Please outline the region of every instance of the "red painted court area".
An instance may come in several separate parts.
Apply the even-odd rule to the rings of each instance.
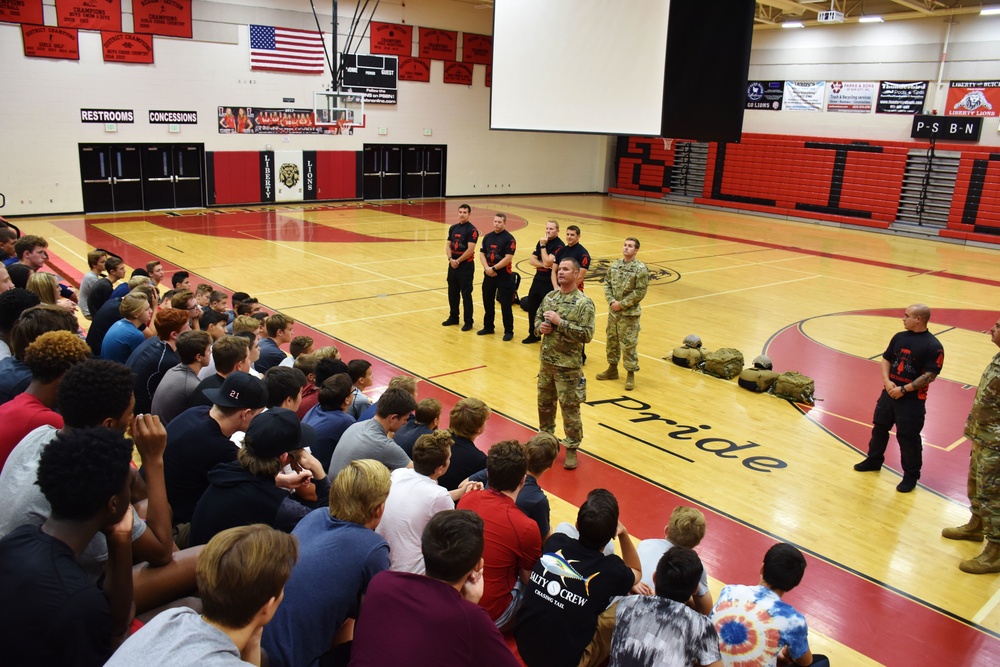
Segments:
[[[112,237],[93,226],[113,222],[144,222],[174,231],[220,238],[248,239],[287,242],[356,243],[377,243],[425,241],[424,237],[414,238],[412,228],[399,229],[398,234],[391,228],[379,223],[378,236],[336,226],[338,222],[345,222],[360,209],[367,211],[419,219],[448,226],[456,219],[458,202],[436,202],[410,204],[401,202],[381,205],[363,204],[315,206],[307,210],[314,215],[303,215],[303,208],[288,207],[285,214],[282,207],[260,209],[205,211],[189,215],[156,214],[132,216],[99,217],[89,218],[82,230],[71,229],[82,225],[59,226],[75,233],[82,231],[87,242],[122,255],[115,249]],[[494,210],[475,206],[470,219],[481,233],[491,232]],[[507,218],[507,231],[515,231],[526,226],[527,222],[522,216],[506,212]],[[304,219],[306,217],[326,218],[330,224]],[[344,213],[344,218],[336,217],[338,212]],[[443,241],[446,235],[446,228],[441,235]]]
[[[808,572],[802,584],[785,598],[807,616],[811,628],[885,665],[947,665],[1000,664],[1000,639],[988,632],[848,568],[807,550]],[[720,512],[629,471],[588,455],[581,455],[580,469],[570,472],[561,467],[562,454],[554,467],[540,479],[543,489],[578,507],[595,486],[610,489],[620,501],[621,519],[635,537],[662,536],[664,518],[676,504],[695,505],[704,511],[711,528],[698,550],[711,577],[733,583],[757,583],[760,565],[756,557],[782,538],[762,532],[745,521]],[[476,446],[486,452],[490,444],[505,439],[526,440],[536,433],[535,428],[495,410]],[[376,386],[385,386],[391,377],[407,371],[317,331],[309,331],[318,344],[336,344],[345,358],[365,358],[373,363]],[[438,398],[446,411],[461,397],[428,379],[418,385],[420,398]],[[902,627],[895,632],[870,624],[859,610],[877,610],[876,617],[898,619]]]
[[[887,665],[1000,664],[1000,639],[993,633],[817,554],[807,552],[809,567],[804,583],[786,598],[806,615],[812,628],[866,656]],[[628,471],[583,454],[580,469],[572,473],[561,469],[561,461],[540,480],[544,489],[577,506],[596,485],[611,489],[620,500],[623,520],[635,537],[650,537],[662,534],[663,518],[679,503],[698,505],[706,512],[711,529],[699,550],[711,575],[725,582],[752,583],[758,580],[759,561],[745,555],[762,553],[780,537],[766,534],[745,520],[722,513],[642,477],[640,471]],[[858,421],[869,422],[880,382],[875,362],[837,352],[806,337],[796,324],[776,333],[769,344],[782,350],[780,358],[814,376],[818,386],[838,387],[848,373],[851,391],[823,391],[823,410],[853,415]],[[246,229],[273,230],[275,240],[315,240],[325,226],[296,221],[293,226],[280,225],[281,211],[210,213],[205,216],[163,216],[135,218],[176,230],[202,234],[247,238]],[[925,433],[930,441],[951,444],[959,415],[963,421],[972,395],[965,389],[940,380],[932,388],[928,425],[938,422]],[[122,256],[129,265],[140,266],[153,257],[149,253],[94,226],[102,222],[123,221],[125,217],[56,223],[91,245],[106,248]],[[956,488],[955,481],[963,481],[968,452],[959,447],[949,452],[924,453],[939,458],[922,481],[929,487],[959,501],[965,489]],[[534,433],[534,427],[506,416],[499,407],[478,444],[485,451],[490,443],[506,438],[526,439]],[[313,329],[317,345],[336,343],[346,358],[367,358],[374,363],[376,385],[385,385],[391,376],[406,371]],[[979,331],[992,325],[992,312],[935,310],[934,323]],[[393,212],[444,224],[453,219],[457,201],[411,208],[397,203]],[[439,398],[447,410],[461,397],[430,380],[420,382],[420,396]],[[846,429],[817,414],[810,417],[848,443],[866,443],[868,434]],[[489,230],[493,211],[476,204],[472,217],[480,230]],[[707,236],[713,235],[620,219],[612,221]],[[364,236],[349,238],[332,234],[330,242],[384,239]],[[851,313],[898,317],[898,311]],[[304,227],[314,228],[313,238],[297,236]],[[772,244],[732,237],[733,241],[755,245]],[[536,207],[551,214],[589,216]],[[872,384],[871,396],[855,389]],[[192,282],[203,282],[203,276],[192,275]],[[890,620],[898,627],[883,627]],[[874,373],[874,383],[864,379]],[[180,268],[166,265],[167,272]]]
[[[808,617],[810,627],[885,665],[1000,664],[1000,640],[991,634],[845,567],[806,550],[809,574],[786,599]],[[631,472],[583,454],[579,469],[571,472],[561,468],[562,455],[553,468],[540,479],[543,489],[579,507],[591,489],[598,486],[610,489],[620,501],[623,522],[635,537],[662,536],[664,518],[677,504],[696,505],[704,511],[711,528],[698,550],[710,575],[727,583],[756,583],[759,579],[759,562],[746,554],[761,554],[781,538],[763,533],[748,523],[722,513]],[[528,440],[536,431],[534,427],[505,416],[501,410],[495,412],[476,445],[485,452],[490,444],[503,439]],[[385,385],[391,377],[407,371],[313,330],[317,344],[336,343],[346,358],[364,357],[374,363],[376,385]],[[438,398],[446,411],[461,397],[433,382],[424,379],[418,386],[420,398]],[[859,610],[876,610],[879,619],[896,618],[904,627],[893,633],[868,624]]]
[[[849,446],[859,450],[859,460],[866,453],[873,411],[881,390],[880,357],[872,361],[834,349],[812,339],[802,329],[803,321],[784,328],[770,339],[764,353],[782,362],[778,372],[794,369],[812,377],[816,382],[818,402],[815,409],[799,406],[814,422]],[[967,504],[966,479],[970,448],[967,440],[947,451],[942,450],[963,439],[963,430],[975,393],[975,388],[940,376],[929,388],[926,410],[926,422],[922,434],[925,445],[923,453],[924,464],[920,484],[963,504]],[[952,327],[978,332],[992,327],[996,317],[995,311],[934,309],[930,328],[932,332]],[[833,314],[822,317],[864,316],[899,318],[899,310],[877,309]],[[901,473],[898,445],[893,434],[886,455],[886,465]],[[945,353],[945,369],[947,365],[947,347]]]

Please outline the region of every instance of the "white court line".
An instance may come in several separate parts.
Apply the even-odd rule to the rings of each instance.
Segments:
[[[993,610],[1000,601],[1000,590],[998,590],[976,614],[971,620],[974,624],[979,625]]]
[[[695,251],[702,252],[706,250],[718,250],[726,248],[747,248],[747,252],[762,250],[758,247],[731,241],[718,241],[709,243],[686,245],[677,245],[669,246],[670,248],[682,251]]]
[[[667,247],[679,250],[686,250],[708,248],[717,248],[724,245],[747,245],[732,241],[719,240],[714,242],[688,245],[681,245],[671,246]]]
[[[935,297],[936,302],[943,302],[981,309],[990,310],[994,308],[995,304],[991,302],[980,302],[957,299],[951,296],[942,295]],[[823,275],[821,277],[846,283],[860,285],[870,289],[871,283],[851,279],[839,276]],[[903,292],[907,294],[912,294],[912,287],[895,287],[896,283],[883,286],[882,289],[890,289],[897,292]],[[799,270],[797,269],[785,269],[788,270]],[[971,289],[974,286],[968,285]]]
[[[69,254],[73,255],[81,260],[86,264],[86,257],[80,254],[67,246],[56,238],[50,236],[48,238],[50,243],[54,245],[58,245],[66,250]],[[60,253],[61,257],[65,253]],[[89,266],[88,269],[89,272]]]
[[[280,294],[297,291],[317,289],[326,289],[367,284],[371,283],[382,282],[385,278],[375,278],[370,280],[355,281],[320,285],[305,287],[301,287],[278,290],[271,291],[257,292],[255,294],[258,298],[265,295]]]
[[[386,276],[375,271],[337,260],[336,259],[300,248],[291,247],[283,242],[277,241],[270,241],[248,233],[243,234],[248,238],[271,243],[281,248],[292,251],[315,257],[322,260],[342,266],[355,268],[373,275],[378,276],[382,279],[395,280],[415,288],[421,287],[410,283],[397,277]]]
[[[260,292],[255,292],[255,296],[259,297],[263,295],[282,294],[290,292],[295,292],[304,290],[323,289],[339,288],[347,286],[361,285],[380,282],[387,280],[399,280],[399,278],[382,277],[369,280],[354,281],[294,288],[279,290]],[[408,278],[420,278],[434,275],[438,275],[438,271],[434,273],[420,274],[408,276]]]
[[[741,292],[771,287],[820,278],[824,276],[813,275],[806,277],[755,286],[718,292],[668,301],[650,304],[643,304],[644,307],[654,307],[668,305],[707,298],[711,298]]]
[[[853,419],[840,414],[813,406],[810,410],[810,413],[819,412],[866,428],[866,430],[873,428],[873,424]],[[958,444],[965,440],[963,438],[951,446],[945,447],[936,445],[924,439],[922,444],[944,451],[949,451]],[[894,427],[889,431],[894,435],[897,433]],[[819,420],[812,420],[817,423]]]
[[[743,262],[742,264],[698,270],[686,271],[682,272],[682,276],[686,276],[710,272],[740,269],[744,269],[751,266],[764,266],[780,262],[794,261],[802,258],[796,257],[784,258],[780,259],[755,262],[744,260],[738,257],[733,256],[728,258]],[[825,277],[813,271],[809,271],[791,268],[781,267],[782,269],[792,271],[809,274],[816,277]],[[714,259],[714,257],[706,257],[705,259]]]
[[[661,363],[666,363],[669,361],[661,357],[643,353],[637,353],[637,357],[642,357],[654,362]],[[606,346],[607,344],[605,340],[600,340],[594,337],[588,345],[598,344]],[[694,369],[682,369],[683,370],[689,370],[694,371]]]
[[[367,262],[360,262],[356,264],[352,264],[352,266],[363,266],[376,265],[386,263],[396,264],[401,260],[397,258],[392,259],[378,260]],[[443,266],[448,261],[439,255],[432,255],[434,256],[414,257],[410,257],[405,261],[414,261],[439,260]],[[445,276],[447,272],[446,268],[440,272]]]
[[[349,323],[361,322],[391,317],[410,315],[424,312],[437,311],[447,307],[446,303],[440,306],[422,309],[401,312],[387,313],[365,317],[346,320],[338,320],[326,322],[319,324],[313,324],[310,326],[320,327],[341,325]]]

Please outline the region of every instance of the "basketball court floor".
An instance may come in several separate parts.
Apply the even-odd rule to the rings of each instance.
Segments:
[[[597,332],[587,351],[588,402],[582,409],[585,433],[579,469],[563,471],[562,458],[539,480],[552,499],[554,521],[575,519],[575,508],[592,488],[605,487],[617,494],[623,521],[635,538],[660,537],[671,510],[678,504],[696,505],[706,513],[709,533],[699,548],[716,597],[723,583],[757,583],[762,555],[777,539],[793,543],[808,555],[805,581],[786,598],[809,619],[812,648],[840,665],[1000,665],[1000,580],[997,575],[975,576],[959,572],[958,561],[978,555],[983,545],[942,539],[939,531],[968,519],[965,480],[970,448],[961,431],[981,373],[997,350],[984,333],[1000,315],[1000,251],[748,215],[596,196],[514,196],[471,200],[473,222],[485,234],[495,211],[503,211],[519,246],[515,259],[526,295],[532,272],[527,259],[549,220],[578,225],[594,263],[584,290],[597,304]],[[420,377],[419,397],[439,397],[447,410],[462,396],[477,396],[494,409],[479,448],[505,438],[528,439],[537,427],[535,388],[539,347],[518,342],[527,334],[526,314],[515,307],[516,335],[512,342],[439,325],[447,316],[444,240],[461,199],[420,202],[346,203],[23,219],[17,225],[50,241],[50,253],[84,271],[86,250],[100,246],[121,255],[132,268],[159,257],[169,273],[182,269],[192,272],[191,282],[249,292],[266,306],[297,318],[296,332],[339,347],[344,358],[365,357],[375,362],[375,396],[399,372]],[[878,360],[909,304],[925,301],[933,311],[930,328],[947,350],[943,373],[930,388],[922,481],[912,494],[898,494],[898,446],[890,442],[890,458],[880,474],[852,471],[866,450],[873,409],[881,386]],[[599,280],[627,236],[637,236],[652,279],[643,307],[636,390],[625,393],[622,380],[601,382],[594,378],[604,367],[604,330],[607,312]],[[778,371],[798,370],[816,379],[816,406],[797,405],[674,365],[666,357],[690,333],[699,334],[707,348],[736,347],[748,361],[766,352]],[[480,273],[476,281],[476,329],[481,327]]]

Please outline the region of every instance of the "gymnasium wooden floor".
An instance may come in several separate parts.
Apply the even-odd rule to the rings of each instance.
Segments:
[[[970,449],[961,432],[980,374],[996,350],[984,333],[1000,312],[998,251],[739,214],[595,196],[546,196],[470,200],[473,221],[485,234],[495,211],[504,211],[519,245],[516,266],[530,282],[527,258],[548,219],[582,227],[582,241],[595,260],[585,290],[597,303],[597,331],[586,368],[589,402],[583,409],[585,432],[580,468],[570,473],[557,466],[540,480],[553,499],[555,520],[570,520],[591,487],[608,487],[619,497],[623,521],[635,538],[659,537],[672,507],[680,503],[698,505],[708,516],[708,536],[699,548],[716,594],[723,583],[757,583],[762,554],[776,540],[790,541],[807,553],[809,564],[803,584],[786,597],[809,618],[812,651],[829,654],[837,665],[1000,665],[1000,584],[997,577],[961,574],[958,561],[978,554],[982,545],[942,539],[940,529],[966,521],[965,477]],[[97,245],[122,255],[130,267],[161,257],[168,272],[184,268],[198,281],[249,293],[300,322],[295,331],[337,343],[346,359],[363,356],[376,362],[376,396],[391,376],[402,372],[419,376],[421,397],[439,396],[447,408],[462,396],[480,396],[495,410],[479,447],[508,436],[526,440],[536,427],[535,386],[539,347],[518,342],[526,333],[525,313],[516,308],[516,338],[513,342],[439,326],[447,315],[443,243],[448,225],[456,221],[459,200],[414,203],[303,205],[18,220],[21,231],[46,236],[52,253],[84,270],[86,250]],[[947,349],[944,371],[930,389],[923,478],[915,493],[898,494],[898,447],[890,442],[890,470],[861,474],[850,469],[866,451],[871,415],[881,384],[877,362],[908,304],[925,301],[933,309],[931,328]],[[654,275],[643,309],[637,389],[625,393],[621,382],[597,382],[593,376],[605,367],[603,344],[607,309],[599,282],[603,266],[619,256],[623,238],[634,234],[643,242],[639,255]],[[779,370],[799,370],[816,378],[818,402],[812,409],[746,390],[661,360],[690,332],[700,335],[708,348],[739,347],[748,361],[765,351]],[[478,275],[475,296],[478,330],[482,310]]]

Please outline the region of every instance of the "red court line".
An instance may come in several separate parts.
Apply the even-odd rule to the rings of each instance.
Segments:
[[[809,566],[803,583],[786,598],[809,618],[812,627],[832,639],[886,665],[929,664],[1000,664],[1000,643],[996,634],[928,604],[806,550]],[[638,538],[660,536],[671,507],[681,503],[700,505],[708,514],[709,531],[699,551],[712,576],[728,583],[755,583],[759,577],[759,564],[764,551],[781,536],[770,536],[746,522],[706,506],[602,460],[584,454],[579,469],[570,473],[558,465],[541,479],[545,489],[578,506],[596,483],[613,491],[620,501],[623,521]],[[486,451],[486,444],[509,438],[523,440],[535,433],[534,429],[496,410],[477,446]],[[342,353],[368,358],[376,367],[380,384],[403,370],[313,328],[317,344],[337,344]],[[461,396],[425,379],[420,395],[437,397],[448,408]],[[121,247],[123,259],[131,265],[138,264],[128,256],[148,256],[146,252],[103,232]]]
[[[434,379],[451,375],[458,374],[475,370],[486,368],[486,365],[481,365],[479,366],[463,369],[440,374],[426,377],[429,379]]]

